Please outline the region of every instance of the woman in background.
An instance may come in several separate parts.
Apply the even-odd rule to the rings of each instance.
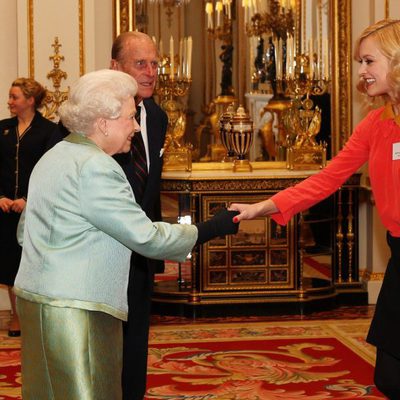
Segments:
[[[193,225],[170,224],[151,221],[136,202],[132,189],[121,166],[110,156],[130,151],[132,137],[140,128],[135,119],[136,109],[134,98],[137,91],[136,81],[128,74],[112,70],[102,70],[83,75],[71,89],[69,98],[59,110],[62,122],[71,134],[45,154],[35,167],[29,183],[29,200],[21,221],[18,235],[23,245],[22,259],[15,283],[15,289],[22,331],[22,392],[24,400],[66,399],[71,400],[118,400],[122,398],[121,376],[122,364],[122,321],[127,319],[127,291],[131,251],[150,258],[183,261],[196,243],[200,244],[214,237],[237,232],[238,225],[231,220],[238,213],[225,210],[208,221]]]
[[[12,309],[12,317],[8,332],[9,336],[20,336],[19,322],[15,309],[15,296],[12,289],[20,261],[21,255],[21,248],[17,242],[16,235],[17,226],[21,213],[25,207],[28,188],[28,181],[33,168],[39,159],[51,145],[60,139],[57,125],[43,117],[37,109],[41,106],[47,91],[35,80],[28,78],[18,78],[12,83],[9,93],[8,107],[13,117],[0,121],[0,252],[1,256],[0,283],[7,285]]]

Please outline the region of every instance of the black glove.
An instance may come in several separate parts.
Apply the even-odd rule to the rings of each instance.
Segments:
[[[196,226],[198,230],[198,238],[196,244],[202,244],[216,237],[223,236],[229,234],[233,234],[238,233],[239,223],[234,223],[233,220],[234,216],[238,215],[240,213],[237,211],[229,211],[226,209],[222,209],[215,214],[212,218],[204,222],[197,223]]]

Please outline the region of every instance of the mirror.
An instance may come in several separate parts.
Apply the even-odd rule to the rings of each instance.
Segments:
[[[207,33],[207,23],[205,2],[193,0],[114,0],[115,34],[127,30],[137,28],[153,36],[158,43],[163,42],[164,54],[168,51],[171,36],[177,44],[181,38],[191,36],[193,40],[192,80],[189,94],[185,99],[187,110],[186,140],[200,146],[199,139],[194,132],[206,115],[212,115],[210,108],[215,97],[219,95],[224,56],[221,40],[211,39]],[[330,39],[331,45],[331,86],[328,106],[330,113],[330,129],[332,133],[330,138],[331,156],[335,155],[343,146],[351,132],[352,107],[351,101],[351,4],[346,0],[322,0],[328,7]],[[245,13],[240,1],[232,0],[232,43],[234,51],[232,55],[232,84],[238,104],[246,104],[246,95],[250,90],[249,51],[248,38],[244,29]],[[303,1],[312,2],[319,0],[294,0],[296,9],[296,27],[301,26],[301,11],[304,5]]]

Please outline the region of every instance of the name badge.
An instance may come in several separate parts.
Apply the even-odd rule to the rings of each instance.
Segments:
[[[392,160],[400,160],[400,142],[396,143],[393,143],[392,152]]]

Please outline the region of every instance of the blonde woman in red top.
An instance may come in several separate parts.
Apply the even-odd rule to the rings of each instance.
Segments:
[[[285,224],[298,212],[305,210],[333,193],[355,172],[368,161],[372,189],[380,217],[388,232],[387,239],[392,255],[389,261],[367,341],[377,347],[377,357],[375,369],[375,383],[382,393],[392,399],[400,399],[400,302],[400,110],[400,20],[391,20],[387,19],[378,22],[364,30],[356,42],[354,58],[360,63],[358,89],[371,98],[383,98],[385,105],[369,113],[355,129],[346,145],[324,170],[295,186],[278,193],[267,200],[253,204],[232,204],[230,208],[240,212],[235,221],[270,215],[278,223]]]

